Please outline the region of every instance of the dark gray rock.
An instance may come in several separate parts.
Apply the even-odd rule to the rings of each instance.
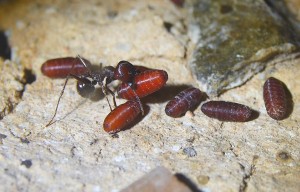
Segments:
[[[281,17],[276,11],[270,7],[262,0],[246,0],[242,1],[228,0],[192,0],[187,4],[192,9],[190,21],[190,30],[197,29],[189,32],[196,37],[196,45],[190,65],[192,70],[202,86],[209,95],[217,95],[228,89],[238,86],[246,82],[252,76],[263,69],[268,63],[284,54],[288,54],[297,50],[299,42],[289,22]]]

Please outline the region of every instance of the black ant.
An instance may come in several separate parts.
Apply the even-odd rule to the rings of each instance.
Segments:
[[[114,108],[116,107],[115,94],[106,86],[114,80],[115,80],[114,75],[115,68],[111,66],[107,66],[102,68],[102,70],[94,71],[91,70],[92,64],[87,60],[82,58],[78,55],[76,58],[72,57],[58,58],[49,60],[44,63],[41,68],[43,74],[49,77],[54,78],[59,78],[66,77],[66,79],[59,97],[55,110],[54,115],[46,126],[47,127],[54,123],[53,120],[57,113],[59,103],[64,91],[69,78],[75,78],[77,81],[77,91],[82,97],[86,98],[90,96],[95,90],[95,86],[98,84],[101,88],[105,96],[111,110],[112,108],[107,97],[109,92],[113,97]]]

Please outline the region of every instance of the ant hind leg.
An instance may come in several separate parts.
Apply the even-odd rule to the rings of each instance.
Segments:
[[[57,121],[53,121],[57,113],[60,100],[61,100],[63,94],[68,81],[71,76],[72,75],[68,75],[63,86],[63,88],[61,92],[56,106],[54,114],[51,119],[46,126],[47,127],[51,125]]]

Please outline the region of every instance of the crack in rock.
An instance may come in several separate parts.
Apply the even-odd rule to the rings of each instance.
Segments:
[[[13,111],[17,105],[21,100],[27,84],[30,84],[35,81],[36,77],[30,69],[23,68],[20,64],[15,63],[9,60],[4,61],[0,59],[0,69],[1,67],[0,76],[0,87],[3,87],[0,91],[0,120],[1,120],[7,115]]]
[[[241,168],[244,173],[242,180],[242,181],[239,188],[239,192],[245,192],[248,186],[248,184],[255,171],[255,161],[257,158],[257,156],[254,156],[249,170],[246,170],[244,165],[240,163],[239,163]]]

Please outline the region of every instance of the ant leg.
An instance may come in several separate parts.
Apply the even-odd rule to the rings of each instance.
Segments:
[[[88,74],[91,74],[91,68],[90,70],[91,66],[91,63],[87,60],[83,59],[78,53],[77,57],[82,63],[86,68],[88,70]]]
[[[82,78],[81,78],[77,76],[72,74],[73,68],[74,70],[75,62],[72,66],[72,67],[69,74],[68,75],[63,86],[63,88],[60,94],[55,110],[54,114],[51,119],[46,126],[47,127],[51,125],[57,121],[53,121],[57,113],[59,103],[61,99],[65,89],[67,83],[70,77],[72,77],[82,82],[83,82]],[[91,73],[90,69],[89,66],[90,68],[90,63],[86,63],[83,58],[79,55],[77,55],[77,56],[83,64],[87,69],[89,74]],[[86,79],[85,82],[87,81]]]
[[[105,77],[101,85],[102,91],[104,94],[111,110],[112,112],[112,108],[111,106],[107,96],[109,94],[106,92],[109,92],[113,97],[114,108],[118,107],[117,106],[116,101],[115,97],[116,99],[116,97],[113,91],[107,87],[107,85],[106,81],[107,77]]]
[[[107,96],[108,95],[107,90],[109,90],[107,87],[106,78],[108,77],[105,77],[101,84],[100,83],[102,91],[105,96],[106,99],[109,105],[111,112],[112,110],[112,108]]]
[[[109,106],[111,111],[112,111],[112,108],[107,96],[107,91],[105,87],[106,86],[101,86],[102,90],[102,91],[104,94]]]
[[[51,119],[46,126],[47,127],[51,125],[57,121],[53,121],[57,113],[59,103],[61,99],[65,89],[66,85],[68,81],[71,76],[72,75],[68,75],[63,86],[63,88],[61,92],[56,106],[54,114]]]
[[[107,83],[105,86],[106,91],[108,91],[113,97],[113,101],[115,109],[117,106],[114,92],[107,87]]]
[[[83,82],[81,83],[91,84],[91,81],[83,77],[83,78],[73,74],[69,74],[70,77],[72,77],[78,81]]]
[[[51,125],[57,121],[53,121],[57,113],[58,107],[63,94],[66,86],[69,79],[70,78],[72,77],[79,81],[83,82],[84,83],[89,83],[90,81],[86,79],[82,78],[79,77],[73,74],[69,74],[67,77],[63,86],[63,88],[61,92],[56,106],[54,114],[51,119],[46,126],[47,127]]]
[[[144,116],[144,110],[140,99],[133,88],[130,86],[130,87],[132,90],[135,96],[136,100],[138,103],[140,107],[142,115]]]

